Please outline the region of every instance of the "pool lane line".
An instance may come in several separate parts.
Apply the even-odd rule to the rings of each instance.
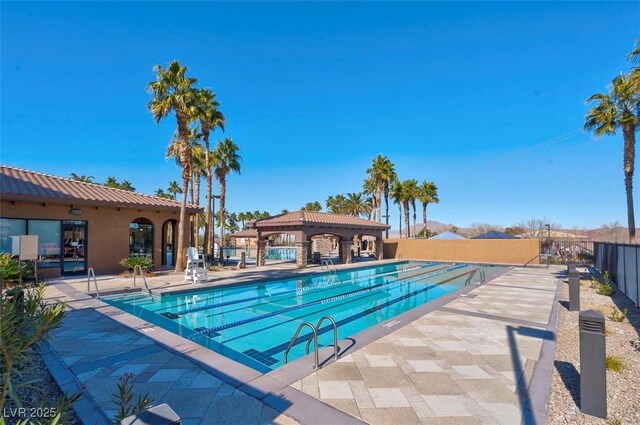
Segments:
[[[427,262],[410,268],[406,268],[391,270],[374,275],[351,278],[335,282],[335,284],[361,281],[370,278],[374,278],[395,273],[401,273],[405,272],[443,264],[440,262]],[[320,289],[329,286],[331,286],[324,283],[314,284],[312,279],[319,276],[305,276],[304,279],[310,278],[308,282],[313,285],[303,287],[304,290]],[[207,310],[204,306],[185,308],[186,313],[176,312],[178,314],[186,314],[198,311]],[[282,283],[278,283],[278,285],[283,285],[290,286],[296,279],[288,279]],[[172,311],[170,310],[166,310],[164,308],[152,309],[153,313],[160,312],[161,315],[163,311]],[[375,266],[377,267],[367,269],[368,270],[384,269],[387,266]],[[353,269],[349,270],[344,270],[340,273],[352,273]],[[281,294],[286,294],[289,290],[278,293],[271,296],[275,296]],[[181,303],[170,307],[172,308],[176,308],[183,304]],[[202,307],[202,310],[192,310],[192,309]],[[244,286],[250,285],[250,283],[246,283],[241,285]],[[324,274],[321,276],[329,276],[329,274]],[[219,305],[215,305],[214,307],[219,307]],[[195,290],[199,292],[203,290]],[[189,303],[184,303],[185,306]],[[211,304],[206,305],[211,307]],[[275,283],[280,281],[275,281]],[[197,303],[201,301],[196,301]]]
[[[287,323],[295,321],[305,321],[303,318],[315,314],[315,318],[320,317],[321,312],[350,303],[355,303],[371,296],[373,294],[369,293],[363,297],[353,300],[348,300],[347,302],[315,311],[308,312],[300,316],[288,318],[289,319],[274,324],[239,335],[234,336],[231,338],[223,340],[226,343],[247,337],[254,334],[260,333],[268,329],[272,329]],[[461,277],[468,276],[472,271],[468,271],[441,281],[434,284],[428,285],[428,288],[433,288],[450,282]],[[399,289],[404,286],[419,282],[420,281],[411,281],[405,280],[399,285],[394,287],[393,289]]]
[[[192,338],[201,335],[209,335],[216,332],[238,326],[286,313],[315,305],[323,304],[339,300],[359,294],[368,293],[393,283],[399,282],[396,279],[395,281],[382,283],[375,286],[348,292],[348,293],[330,297],[286,308],[272,312],[221,325],[214,327],[196,331],[189,337]],[[467,266],[463,264],[438,271],[421,275],[420,280],[435,276]]]
[[[357,304],[363,302],[369,303],[375,300],[367,300],[367,298],[380,295],[384,296],[388,298],[388,295],[382,295],[380,290],[377,292],[371,292],[364,294],[364,296],[353,299],[347,299],[341,303],[328,305],[326,304],[318,304],[310,307],[321,307],[316,310],[305,311],[301,316],[286,316],[285,314],[281,314],[281,316],[284,320],[241,334],[225,339],[223,343],[226,343],[245,338],[251,335],[260,333],[269,329],[276,328],[287,323],[305,321],[303,318],[311,316],[315,317],[316,319],[321,316],[323,311],[328,311],[335,308],[339,308],[346,305],[353,304]],[[393,287],[389,290],[398,290],[405,286],[409,286],[417,282],[408,281],[395,281],[394,283],[401,282],[396,286]]]
[[[384,308],[418,295],[436,287],[441,286],[456,279],[469,275],[470,271],[451,277],[437,283],[431,284],[419,289],[370,308],[340,320],[336,321],[338,328],[344,325],[369,315]],[[275,346],[260,352],[272,357],[277,354],[283,352],[289,345],[291,341],[286,341]],[[307,342],[311,334],[307,333],[298,337],[291,347]],[[318,338],[325,333],[333,330],[333,325],[326,325],[317,330]],[[391,318],[389,317],[384,319],[381,323]],[[254,358],[251,358],[256,361],[260,361]],[[448,293],[440,295],[442,296]]]
[[[444,270],[450,268],[445,266],[440,268],[432,269],[418,273],[407,275],[400,277],[400,272],[396,279],[392,282],[402,281],[422,276],[426,274]],[[249,308],[260,306],[264,304],[254,304],[250,306],[244,306],[229,310],[215,312],[206,316],[207,317],[213,317],[224,314],[229,314]],[[276,305],[279,302],[293,299],[293,297],[281,297],[268,300],[266,304],[269,305],[274,305],[278,308],[287,308]],[[307,295],[322,296],[322,292],[333,289],[340,285],[333,285],[335,286],[321,288],[314,292],[307,293]],[[352,285],[359,290],[367,289],[372,287],[371,285],[364,288],[360,287],[357,285]],[[382,278],[385,276],[377,276],[372,279],[375,284],[377,278]],[[381,281],[377,284],[385,284],[390,282]],[[307,303],[317,301],[314,299],[310,299]],[[340,287],[344,288],[347,286],[346,284]]]
[[[315,289],[323,289],[340,284],[354,283],[362,280],[373,279],[395,273],[402,273],[421,269],[432,266],[437,263],[426,263],[426,264],[404,270],[394,270],[375,275],[351,278],[346,280],[338,280],[335,282],[330,284],[324,283],[292,289],[271,294],[262,295],[216,303],[199,306],[177,311],[176,313],[181,315],[213,309],[220,307],[263,299],[296,293],[299,294],[314,290]]]
[[[313,285],[313,279],[322,276],[329,276],[330,272],[324,272],[319,274],[307,274],[298,279],[281,279],[269,281],[248,282],[242,283],[236,286],[221,288],[224,289],[232,289],[251,286],[252,285],[261,284],[282,286],[287,287],[299,280],[304,280]],[[192,291],[174,295],[177,298],[188,296],[187,294],[197,295],[198,293],[207,291],[206,287]],[[391,266],[399,266],[404,264],[380,265],[369,267],[362,270],[374,271],[380,269],[385,269]],[[419,265],[420,268],[443,264],[442,262],[426,262]],[[395,269],[382,272],[376,276],[400,272],[404,271],[400,269]],[[163,312],[172,310],[165,310],[165,307],[147,310],[160,314]],[[170,308],[176,308],[185,305],[189,303],[177,303]],[[340,273],[351,273],[357,269],[340,270]],[[342,282],[364,279],[366,277],[359,277],[357,278],[350,278]],[[197,301],[194,303],[208,302],[210,297],[206,297],[207,299]],[[163,296],[168,298],[172,296],[170,293]],[[148,297],[141,298],[141,300],[146,300]],[[217,288],[208,288],[212,290]]]

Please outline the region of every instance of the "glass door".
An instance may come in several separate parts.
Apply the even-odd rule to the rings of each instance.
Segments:
[[[86,221],[63,221],[63,262],[62,271],[63,275],[82,274],[86,273],[86,257],[87,251],[86,232],[87,230]]]

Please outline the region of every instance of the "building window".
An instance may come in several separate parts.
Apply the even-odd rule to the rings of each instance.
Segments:
[[[28,235],[38,235],[38,254],[39,258],[38,265],[39,268],[59,268],[61,265],[60,261],[61,255],[61,222],[57,220],[28,220]]]
[[[18,254],[18,252],[12,252],[12,245],[13,237],[18,237],[21,235],[26,235],[27,231],[27,221],[23,219],[16,219],[0,218],[0,253]]]
[[[130,246],[129,257],[146,257],[153,260],[153,224],[148,219],[142,218],[138,218],[130,223],[130,234],[129,236]]]

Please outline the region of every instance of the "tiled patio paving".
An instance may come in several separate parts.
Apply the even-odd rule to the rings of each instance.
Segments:
[[[553,333],[546,331],[557,287],[557,277],[546,269],[515,269],[441,308],[297,382],[293,386],[370,424],[521,424],[524,410],[531,410],[529,394],[532,373],[540,356],[543,340],[553,338]]]
[[[302,423],[321,423],[321,418],[310,416],[318,412],[316,398],[327,404],[320,412],[331,414],[329,405],[352,415],[351,423],[360,419],[371,424],[452,423],[520,424],[525,410],[530,415],[529,393],[537,392],[529,386],[533,370],[541,354],[540,349],[544,338],[549,338],[548,326],[560,268],[547,269],[514,269],[419,319],[348,355],[303,379],[284,380],[278,371],[266,376],[247,374],[246,385],[234,380],[226,382],[224,376],[209,372],[175,351],[198,357],[196,351],[181,342],[178,350],[168,350],[158,343],[157,332],[130,324],[139,320],[85,296],[76,290],[83,288],[80,284],[50,286],[47,291],[49,297],[73,299],[68,317],[51,342],[54,357],[61,358],[75,376],[67,374],[65,386],[72,388],[72,380],[83,384],[94,401],[108,415],[113,413],[111,399],[121,372],[136,373],[136,392],[152,392],[154,404],[168,402],[188,424],[236,423],[240,424],[297,423],[272,407],[295,417]],[[276,384],[267,398],[255,394],[251,381],[260,387],[260,383]],[[345,421],[350,417],[334,410],[333,420],[341,418]]]

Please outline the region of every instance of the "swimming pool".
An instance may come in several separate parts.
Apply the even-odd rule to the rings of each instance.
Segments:
[[[462,288],[477,268],[483,270],[488,278],[501,272],[501,267],[461,264],[407,261],[320,274],[302,276],[281,280],[203,289],[165,295],[155,299],[142,294],[126,294],[101,297],[103,301],[198,343],[232,359],[262,372],[267,372],[281,366],[286,348],[299,325],[307,320],[315,325],[322,316],[331,315],[337,323],[339,340],[351,336],[425,303]],[[305,346],[311,334],[305,330],[300,334],[287,359],[291,361],[305,355]],[[332,345],[334,328],[326,321],[318,330],[320,347]]]

